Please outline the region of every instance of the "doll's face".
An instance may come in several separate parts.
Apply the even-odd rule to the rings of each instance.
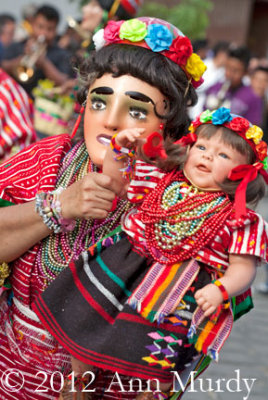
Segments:
[[[86,107],[85,107],[84,130],[84,136],[87,149],[91,160],[98,166],[102,166],[104,157],[111,138],[116,133],[122,130],[130,128],[144,128],[145,130],[140,138],[145,138],[154,131],[159,131],[159,126],[164,121],[157,117],[154,110],[155,104],[158,113],[162,115],[165,113],[166,99],[158,89],[137,78],[135,78],[129,75],[125,75],[115,78],[110,74],[105,74],[94,82],[89,89]]]
[[[234,168],[239,165],[248,163],[247,156],[240,153],[232,147],[222,141],[220,131],[217,131],[217,133],[209,139],[204,137],[198,137],[196,142],[191,148],[188,155],[187,161],[185,162],[184,169],[185,174],[192,184],[202,189],[217,190],[221,188],[218,184],[223,182],[227,178],[230,171]]]

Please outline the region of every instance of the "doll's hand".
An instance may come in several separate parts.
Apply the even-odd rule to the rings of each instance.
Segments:
[[[119,132],[116,137],[115,140],[116,144],[117,144],[122,147],[125,147],[129,149],[134,148],[137,144],[140,137],[145,130],[144,128],[133,128],[131,129],[127,129]]]
[[[208,284],[201,289],[196,292],[194,297],[199,307],[203,310],[206,317],[207,317],[215,312],[217,308],[223,301],[223,299],[222,294],[220,290],[216,285],[212,284]]]

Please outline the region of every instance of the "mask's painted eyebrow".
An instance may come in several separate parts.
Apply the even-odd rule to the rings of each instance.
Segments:
[[[100,87],[97,87],[93,89],[92,89],[90,93],[103,94],[110,95],[114,93],[114,90],[112,88],[104,86]]]
[[[154,105],[155,105],[154,101],[148,96],[140,92],[132,91],[129,91],[125,92],[126,95],[133,99],[148,103],[150,102]]]

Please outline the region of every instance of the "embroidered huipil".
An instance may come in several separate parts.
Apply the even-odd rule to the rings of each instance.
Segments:
[[[260,215],[253,211],[248,209],[247,214],[244,218],[237,222],[233,214],[227,219],[226,224],[217,234],[209,245],[197,253],[196,260],[204,263],[218,270],[225,270],[228,266],[229,253],[236,254],[243,254],[252,255],[267,261],[267,247],[268,225]],[[126,214],[122,222],[123,229],[134,241],[141,244],[145,242],[144,229],[145,227],[140,218],[139,211],[139,204],[148,193],[156,187],[158,183],[165,174],[156,167],[138,160],[135,165],[135,171],[127,193],[129,201],[137,204],[137,208],[133,209]],[[186,183],[182,189],[182,196],[187,190],[188,184]]]
[[[247,215],[236,222],[232,211],[226,221],[208,243],[193,255],[194,260],[211,267],[211,273],[214,278],[218,278],[228,269],[229,259],[229,254],[240,254],[256,256],[258,260],[268,261],[267,248],[268,225],[261,216],[251,210],[247,210]],[[218,354],[231,331],[234,317],[236,319],[252,307],[251,294],[250,289],[244,293],[233,298],[233,314],[230,309],[222,310],[217,320],[212,322],[204,317],[203,311],[198,307],[193,316],[192,323],[188,333],[189,340],[194,342],[197,350],[209,355],[214,359],[218,359]],[[139,205],[147,194],[153,190],[165,175],[155,167],[138,160],[135,165],[134,174],[128,190],[128,199],[138,206],[126,213],[122,221],[123,230],[129,235],[136,251],[146,254],[148,247],[145,237],[145,225],[142,220],[142,214],[139,210]],[[164,259],[162,263],[154,262],[143,282],[129,300],[129,304],[141,311],[142,316],[150,317],[150,312],[143,305],[142,299],[144,289],[147,288],[144,294],[144,299],[149,298],[150,294],[152,299],[156,288],[148,289],[155,276],[159,277],[165,267]],[[178,302],[186,287],[191,284],[191,275],[198,273],[198,267],[190,264],[186,268],[187,272],[181,280],[176,282],[172,290],[178,293]],[[171,308],[166,307],[167,314],[163,313],[165,307],[161,306],[158,311],[153,314],[157,319],[174,312],[171,301]],[[180,194],[183,199],[189,192],[190,185],[186,180],[180,184]],[[189,280],[189,285],[185,280],[186,275]],[[151,208],[147,208],[148,216]]]
[[[36,315],[31,309],[31,301],[43,290],[34,267],[37,252],[41,243],[38,243],[16,260],[9,264],[12,270],[12,297],[8,301],[4,298],[0,306],[0,341],[1,345],[0,360],[0,368],[1,374],[10,368],[16,368],[23,371],[25,381],[21,390],[15,393],[10,393],[0,386],[0,399],[5,400],[14,399],[22,400],[30,398],[43,399],[43,394],[38,395],[37,388],[43,383],[37,371],[44,371],[48,373],[58,370],[62,371],[69,367],[69,357],[67,352],[45,331]],[[35,144],[22,151],[2,164],[0,168],[0,198],[16,204],[20,204],[34,200],[37,191],[49,191],[54,190],[61,160],[70,148],[70,139],[68,135],[60,135]],[[49,382],[44,382],[47,399],[52,399],[56,396],[49,386]]]

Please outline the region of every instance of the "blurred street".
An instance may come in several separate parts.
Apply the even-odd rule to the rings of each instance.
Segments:
[[[243,317],[235,323],[232,331],[220,355],[219,362],[211,364],[207,371],[202,376],[204,393],[200,389],[200,385],[196,384],[195,388],[198,392],[185,393],[183,400],[266,400],[268,397],[268,295],[260,295],[254,288],[254,286],[265,279],[264,268],[259,268],[256,279],[253,286],[253,298],[255,307],[251,312]],[[257,210],[268,220],[268,198],[266,197],[261,203]],[[235,381],[230,382],[228,391],[226,387],[226,381],[235,378],[240,375],[239,387]],[[220,378],[226,380],[221,382],[221,388],[224,392],[215,391],[217,387],[216,381]],[[213,391],[208,392],[209,386],[207,379],[211,379]],[[251,388],[250,394],[243,379],[247,379],[248,384]],[[252,386],[252,379],[256,379]]]

